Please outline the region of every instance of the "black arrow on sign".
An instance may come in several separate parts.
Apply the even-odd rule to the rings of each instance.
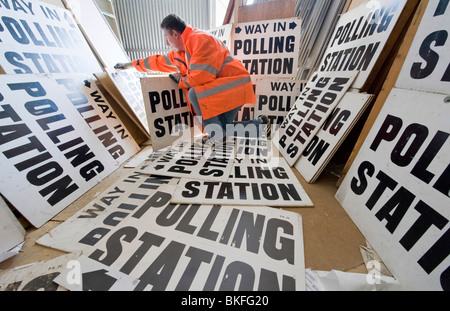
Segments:
[[[236,35],[237,34],[239,34],[242,30],[239,26],[235,28]]]
[[[298,25],[294,22],[291,22],[289,26],[289,29],[295,29],[297,26]]]

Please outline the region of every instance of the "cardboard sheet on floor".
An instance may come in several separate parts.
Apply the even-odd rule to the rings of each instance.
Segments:
[[[282,155],[290,166],[294,165],[300,157],[305,149],[313,139],[334,109],[339,103],[352,84],[358,74],[357,72],[318,72],[313,75],[292,109],[288,113],[278,131],[274,143]]]
[[[225,144],[216,146],[213,145],[207,146],[202,145],[200,138],[193,142],[181,140],[177,142],[163,154],[149,165],[144,168],[141,172],[146,174],[168,176],[181,178],[186,177],[193,179],[217,181],[223,181],[227,180],[230,173],[235,155],[235,151],[234,142],[231,141]]]
[[[378,1],[368,1],[342,15],[341,16],[336,26],[322,61],[318,69],[321,72],[343,72],[360,71],[353,86],[355,88],[366,91],[387,57],[386,46],[397,39],[391,36],[396,25],[407,3],[407,0],[380,0]]]
[[[393,275],[406,290],[436,290],[449,289],[449,268],[450,262],[448,241],[450,229],[449,190],[450,168],[448,155],[450,151],[450,125],[448,121],[450,117],[446,95],[393,88],[365,142],[337,193],[336,197],[381,258]]]
[[[333,112],[302,154],[302,155],[295,165],[295,168],[300,172],[307,182],[312,183],[318,178],[341,144],[345,139],[369,104],[373,96],[369,94],[347,92]]]
[[[81,240],[74,236],[72,242],[66,241],[65,245],[83,245],[84,255],[107,266],[113,271],[118,271],[141,281],[133,290],[181,290],[206,291],[223,290],[227,291],[242,290],[305,290],[302,220],[300,215],[266,207],[261,208],[197,205],[171,205],[170,200],[175,190],[174,186],[167,185],[154,192],[146,202],[142,202],[129,217],[121,219],[112,224],[101,223]],[[52,239],[57,240],[58,234],[52,234]]]
[[[2,17],[2,37],[0,43],[1,50],[0,59],[0,73],[13,74],[46,73],[87,73],[102,72],[102,69],[80,30],[70,11],[41,1],[33,0],[29,1],[4,1],[0,7],[0,13]]]
[[[25,230],[19,222],[5,202],[1,196],[0,198],[0,262],[2,261],[1,258],[3,254],[9,251],[24,241],[25,234]]]
[[[97,105],[102,99],[95,89],[95,84],[91,84],[93,92],[89,92],[90,88],[81,81],[81,85],[67,75],[59,81],[49,75],[0,75],[0,82],[2,89],[2,106],[0,122],[1,137],[0,150],[0,165],[2,173],[0,177],[0,191],[27,220],[36,227],[41,226],[83,194],[114,171],[129,157],[139,149],[130,137],[124,140],[121,134],[114,133],[115,127],[125,129],[117,119],[107,117],[113,115],[109,106],[101,102],[108,111],[104,111]],[[80,86],[84,90],[85,94],[80,92]],[[130,141],[130,147],[124,141]]]
[[[273,158],[268,162],[255,159],[251,160],[238,159],[236,158],[228,180],[224,182],[220,182],[202,181],[191,178],[182,178],[178,184],[177,189],[173,197],[172,202],[177,203],[188,203],[241,205],[264,206],[277,206],[308,207],[313,206],[313,204],[294,174],[283,158]]]

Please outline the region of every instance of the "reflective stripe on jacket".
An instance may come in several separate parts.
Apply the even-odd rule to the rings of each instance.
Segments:
[[[240,61],[233,58],[225,45],[209,33],[187,26],[182,35],[185,51],[179,52],[170,51],[167,55],[154,55],[147,58],[133,61],[135,68],[140,71],[180,72],[183,77],[179,83],[180,88],[187,90],[191,88],[195,90],[204,120],[229,111],[245,104],[255,104],[256,100],[250,75]]]

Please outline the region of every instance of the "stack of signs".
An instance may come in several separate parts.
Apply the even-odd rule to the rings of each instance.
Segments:
[[[257,84],[256,79],[269,77],[276,78],[294,79],[297,74],[298,61],[300,48],[300,34],[301,20],[297,18],[290,18],[288,19],[268,20],[255,22],[241,23],[234,25],[231,37],[231,52],[233,57],[241,61],[244,66],[249,72],[254,84]],[[249,103],[249,105],[245,105],[238,116],[238,120],[245,120],[252,119],[254,115],[254,107],[253,103]]]
[[[177,84],[172,81],[168,76],[154,76],[141,79],[142,91],[152,144],[154,150],[159,150],[170,145],[182,136],[184,129],[189,133],[194,124],[194,119],[187,102],[185,99],[185,91],[179,88]]]
[[[344,96],[339,104],[326,121],[322,127],[303,152],[302,155],[295,165],[295,168],[298,170],[308,183],[314,183],[350,132],[360,117],[372,100],[373,96],[369,94],[347,92]]]
[[[0,55],[0,72],[8,74],[41,73],[84,73],[103,72],[70,12],[60,7],[47,4],[41,1],[32,0],[30,1],[3,1],[0,5],[0,12],[2,19],[0,46],[2,51]]]
[[[289,165],[293,167],[305,149],[313,139],[327,119],[341,100],[357,76],[357,72],[337,73],[320,72],[313,75],[311,79],[307,84],[303,92],[291,110],[286,117],[277,134],[277,139],[274,143]]]
[[[255,208],[235,206],[174,204],[170,202],[176,186],[167,178],[167,184],[160,186],[148,175],[133,173],[107,190],[85,208],[36,242],[40,244],[68,252],[82,252],[83,256],[77,259],[82,276],[77,281],[72,279],[72,267],[54,281],[72,290],[179,290],[208,291],[223,290],[227,291],[240,290],[305,290],[304,254],[301,215],[265,207]]]
[[[395,88],[391,92],[373,127],[336,195],[336,197],[377,252],[394,276],[406,290],[450,290],[450,209],[450,164],[449,160],[450,146],[449,74],[448,39],[450,11],[447,1],[430,1],[416,35]]]
[[[54,77],[31,74],[29,75],[0,75],[1,96],[0,125],[0,165],[2,173],[0,177],[0,191],[30,223],[37,227],[41,226],[83,194],[114,171],[124,162],[137,152],[139,148],[93,82],[86,80],[84,76],[73,76],[63,75]]]
[[[307,81],[300,81],[287,79],[273,78],[263,78],[259,79],[256,79],[256,90],[255,94],[257,99],[257,103],[255,109],[255,115],[266,115],[269,119],[272,125],[281,125],[283,122],[286,115],[293,107],[304,87]]]

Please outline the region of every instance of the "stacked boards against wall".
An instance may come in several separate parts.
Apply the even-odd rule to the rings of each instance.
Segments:
[[[449,42],[447,35],[450,30],[448,1],[422,1],[408,36],[411,40],[399,51],[399,55],[404,61],[399,73],[395,71],[385,85],[396,84],[387,89],[387,96],[364,143],[340,186],[336,197],[397,279],[407,290],[450,290],[450,280],[449,205],[449,158],[450,144],[448,139],[450,134],[449,121],[449,58],[448,54]]]
[[[1,171],[0,192],[7,201],[35,227],[40,227],[95,185],[113,172],[140,150],[137,139],[142,136],[143,130],[138,129],[130,119],[126,118],[122,108],[96,80],[94,74],[104,72],[103,62],[97,62],[107,54],[95,40],[87,40],[84,35],[89,25],[81,31],[78,22],[74,17],[76,10],[72,11],[40,1],[3,1],[0,5],[2,35],[0,43],[3,51],[0,56],[0,87]],[[117,41],[109,44],[107,48],[109,53],[122,49]],[[94,16],[98,27],[102,27],[105,21]],[[82,5],[92,5],[94,1],[83,1]],[[97,48],[93,51],[89,44],[95,44]],[[94,12],[83,11],[83,14],[89,14]]]

